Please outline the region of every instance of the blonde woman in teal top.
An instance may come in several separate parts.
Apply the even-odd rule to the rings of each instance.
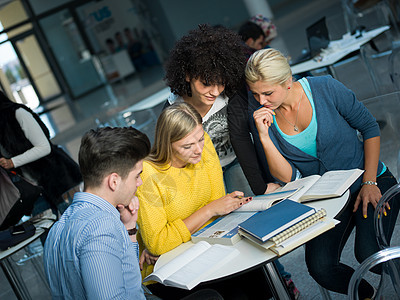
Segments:
[[[342,222],[331,230],[310,241],[306,246],[306,261],[310,274],[322,287],[346,295],[348,283],[354,271],[351,267],[340,262],[340,255],[352,229],[356,227],[355,254],[359,263],[379,250],[374,232],[373,217],[375,207],[384,192],[397,183],[395,178],[379,159],[380,141],[379,127],[374,118],[361,102],[357,100],[353,92],[329,76],[309,77],[293,83],[291,70],[286,58],[278,51],[274,49],[256,51],[248,61],[246,68],[246,80],[253,96],[253,105],[249,104],[249,108],[254,106],[254,101],[260,102],[260,107],[249,112],[253,120],[250,125],[259,159],[272,176],[283,182],[294,181],[298,170],[302,176],[317,174],[321,175],[330,170],[343,170],[357,168],[365,170],[362,177],[350,187],[351,198],[345,209],[336,218]],[[394,200],[386,211],[384,221],[388,240],[390,240],[399,210],[399,201]],[[359,290],[360,299],[371,298],[375,292],[369,283],[362,281]],[[360,132],[362,139],[357,136]],[[374,269],[378,273],[382,270]]]

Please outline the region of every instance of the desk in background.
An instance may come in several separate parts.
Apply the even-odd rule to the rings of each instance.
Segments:
[[[278,257],[274,252],[255,246],[244,238],[231,247],[233,247],[240,251],[240,259],[236,259],[232,261],[224,268],[219,269],[209,275],[203,282],[220,279],[242,272],[244,272],[256,267],[263,267],[266,277],[270,284],[272,293],[276,299],[290,299],[286,289],[276,269],[272,263]],[[348,190],[342,197],[331,199],[309,202],[308,205],[316,209],[324,208],[327,212],[327,216],[333,218],[337,216],[347,204],[350,194]],[[185,251],[193,245],[191,240],[160,256],[154,268],[155,271],[178,255]]]
[[[327,49],[323,49],[321,56],[321,61],[314,58],[304,62],[297,64],[291,66],[292,72],[293,75],[326,67],[331,75],[336,78],[335,72],[332,66],[346,56],[354,52],[359,51],[361,46],[367,43],[385,31],[389,30],[390,26],[384,26],[367,32],[363,32],[361,36],[357,38],[353,35],[347,34],[340,40],[331,41]]]

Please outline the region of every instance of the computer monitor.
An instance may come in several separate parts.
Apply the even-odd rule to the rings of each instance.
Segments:
[[[326,23],[326,19],[327,18],[323,17],[322,18],[313,24],[306,28],[306,33],[308,41],[310,52],[310,54],[311,58],[312,58],[318,55],[321,51],[321,49],[324,49],[328,47],[330,40],[328,30]]]

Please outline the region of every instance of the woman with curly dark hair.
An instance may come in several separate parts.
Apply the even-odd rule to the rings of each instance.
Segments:
[[[253,193],[238,161],[230,140],[228,126],[228,99],[240,92],[247,94],[244,77],[244,72],[248,54],[248,50],[238,34],[221,26],[212,26],[203,24],[178,40],[170,53],[165,66],[166,75],[164,79],[171,90],[171,94],[168,98],[166,106],[176,103],[185,102],[191,104],[201,115],[203,128],[211,138],[221,163],[226,192],[230,193],[236,190],[243,192],[247,197]],[[293,286],[289,273],[285,272],[284,268],[277,259],[276,264],[281,275],[288,278]],[[238,126],[237,122],[238,118],[231,113],[229,123]],[[270,183],[268,187],[268,192],[276,189],[277,185]],[[242,111],[247,114],[247,107]],[[262,193],[267,190],[265,186]],[[254,171],[250,169],[250,175]]]
[[[203,23],[179,40],[171,51],[165,66],[166,73],[165,80],[172,92],[167,101],[166,106],[176,103],[185,102],[190,104],[201,114],[204,129],[210,136],[220,160],[224,175],[224,181],[227,192],[238,190],[242,191],[246,195],[252,194],[251,190],[239,164],[229,138],[227,115],[228,98],[232,96],[243,83],[243,77],[246,60],[244,45],[237,33],[221,26],[214,27]]]

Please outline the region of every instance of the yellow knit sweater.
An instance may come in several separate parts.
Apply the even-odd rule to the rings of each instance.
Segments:
[[[138,216],[138,223],[140,230],[138,238],[141,252],[145,246],[153,255],[160,255],[169,251],[181,244],[190,240],[191,235],[183,220],[207,204],[225,195],[222,172],[219,160],[214,147],[209,137],[205,132],[205,143],[200,162],[194,165],[189,164],[183,168],[167,167],[160,167],[145,161],[143,165],[143,171],[141,175],[143,183],[137,190],[137,195],[140,202],[140,206]],[[146,276],[152,272],[153,266],[145,265],[142,272],[142,277]]]

